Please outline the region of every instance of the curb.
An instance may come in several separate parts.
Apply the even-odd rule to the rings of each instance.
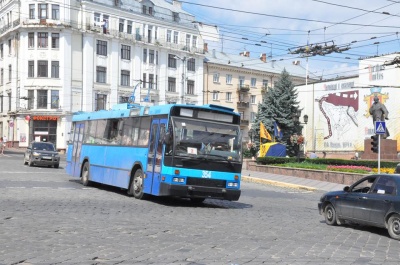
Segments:
[[[241,179],[242,181],[249,182],[264,184],[272,185],[274,186],[290,188],[297,189],[305,190],[310,191],[315,191],[318,189],[316,188],[306,186],[288,183],[270,180],[263,179],[246,176],[242,176]]]

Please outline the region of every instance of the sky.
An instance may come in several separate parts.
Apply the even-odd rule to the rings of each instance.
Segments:
[[[308,69],[309,78],[327,79],[358,74],[359,60],[368,57],[391,53],[400,52],[400,40],[398,34],[400,30],[400,0],[274,0],[215,0],[211,1],[197,0],[181,0],[183,9],[196,17],[196,21],[211,25],[217,26],[220,34],[219,41],[207,41],[209,49],[213,49],[231,54],[238,54],[244,51],[250,51],[250,57],[259,58],[261,53],[267,53],[269,62],[274,59],[276,63],[291,63],[295,61],[300,61],[300,67],[303,67],[306,75]],[[314,46],[318,44],[325,46],[334,45],[339,48],[350,48],[339,53],[331,53],[324,56],[312,56],[307,59],[304,57],[305,53],[293,54],[294,51],[298,51],[308,44]]]

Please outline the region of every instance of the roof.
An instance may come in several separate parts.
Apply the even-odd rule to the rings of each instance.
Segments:
[[[266,72],[277,74],[281,74],[284,68],[291,76],[295,76],[305,78],[306,72],[305,68],[299,65],[296,65],[291,62],[285,61],[271,61],[263,62],[260,58],[254,57],[250,57],[239,55],[229,54],[213,50],[205,53],[205,62],[210,63],[242,68],[249,69]]]

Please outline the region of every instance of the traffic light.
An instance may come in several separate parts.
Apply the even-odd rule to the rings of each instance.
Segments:
[[[372,145],[371,149],[374,153],[378,153],[379,145],[379,137],[378,135],[375,135],[371,136],[372,141],[371,142],[371,147]]]

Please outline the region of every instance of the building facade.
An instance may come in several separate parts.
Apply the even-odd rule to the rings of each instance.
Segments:
[[[274,84],[279,78],[284,68],[290,74],[293,84],[297,85],[305,83],[306,75],[306,69],[301,66],[299,61],[267,61],[267,55],[263,54],[258,58],[251,58],[248,51],[243,52],[238,55],[227,54],[213,50],[209,51],[205,48],[205,53],[206,57],[204,67],[204,104],[215,104],[231,108],[241,114],[241,126],[243,137],[243,142],[250,142],[248,132],[257,115],[258,109],[258,104],[261,103],[264,93],[268,93],[268,89],[274,86]]]
[[[400,151],[400,124],[399,120],[400,106],[397,101],[400,96],[400,79],[399,58],[399,54],[389,54],[369,58],[365,58],[359,61],[358,73],[356,76],[340,78],[302,85],[296,87],[299,93],[300,106],[309,117],[309,122],[305,126],[304,135],[306,139],[305,150],[309,151],[337,153],[362,153],[366,148],[370,150],[371,146],[365,146],[365,139],[370,139],[375,133],[374,125],[369,110],[373,102],[374,96],[378,96],[380,102],[384,104],[389,112],[389,119],[385,121],[390,134],[389,139],[397,140],[397,150]]]
[[[79,111],[93,111],[111,108],[114,104],[127,102],[134,97],[135,103],[148,104],[164,104],[169,103],[202,104],[203,76],[203,41],[193,16],[182,10],[180,1],[150,0],[89,0],[78,1],[74,0],[32,1],[2,0],[0,4],[0,135],[5,135],[12,144],[21,147],[26,147],[31,140],[53,141],[59,150],[65,149],[70,135],[72,113]]]

